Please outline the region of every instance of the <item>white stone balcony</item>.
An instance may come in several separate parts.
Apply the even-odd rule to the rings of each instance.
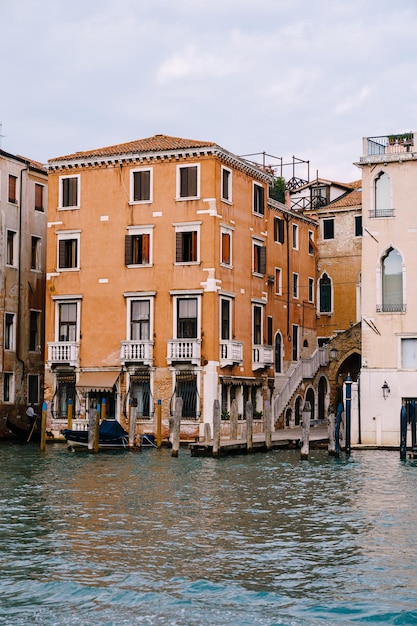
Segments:
[[[144,365],[151,366],[153,365],[153,341],[149,340],[130,340],[121,342],[121,350],[120,354],[121,364],[123,365],[127,363],[140,363]]]
[[[68,342],[63,341],[59,342],[48,342],[48,366],[66,364],[75,367],[79,367],[79,350],[80,346],[79,342]]]
[[[252,370],[254,371],[260,369],[267,368],[273,365],[274,361],[274,350],[272,346],[256,345],[252,347]]]
[[[243,363],[243,343],[236,341],[226,341],[224,340],[220,342],[220,367],[238,365]]]
[[[177,339],[175,340],[168,340],[168,353],[167,360],[168,364],[179,363],[190,363],[197,366],[201,365],[201,339],[192,339],[188,340],[184,339]]]

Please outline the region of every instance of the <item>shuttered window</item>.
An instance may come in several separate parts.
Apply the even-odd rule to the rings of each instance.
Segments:
[[[44,211],[44,199],[43,201],[44,186],[39,184],[35,184],[35,210],[40,211]]]
[[[125,238],[125,265],[146,265],[150,263],[150,236],[147,232],[142,234],[132,235],[127,235]]]
[[[253,211],[260,215],[264,215],[264,188],[258,184],[254,183],[253,188]]]
[[[76,176],[74,177],[67,177],[61,179],[62,191],[62,200],[61,207],[78,207],[78,177]]]
[[[276,217],[274,219],[274,241],[278,243],[284,243],[284,220],[280,218]]]
[[[266,247],[256,243],[254,243],[253,248],[253,272],[257,274],[266,274]]]
[[[58,269],[74,269],[78,268],[78,239],[71,239],[59,239],[59,248]]]
[[[9,175],[8,184],[8,200],[10,203],[17,204],[17,177],[13,176],[14,175]]]
[[[142,201],[150,201],[151,197],[151,174],[150,170],[142,170],[140,171],[133,172],[133,201],[137,202]]]
[[[185,166],[179,168],[179,197],[182,198],[197,197],[198,193],[198,166]]]
[[[221,232],[221,262],[227,265],[231,265],[231,233],[227,232]]]
[[[180,231],[176,233],[176,263],[198,262],[197,253],[197,231]]]

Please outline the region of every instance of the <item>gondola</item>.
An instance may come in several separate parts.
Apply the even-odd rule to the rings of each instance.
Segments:
[[[31,425],[18,425],[12,421],[7,416],[6,421],[6,425],[9,430],[21,441],[27,442],[30,437],[30,442],[40,441],[40,427],[38,423],[36,423],[35,428]]]
[[[99,430],[99,447],[113,449],[128,447],[128,434],[116,419],[104,419],[100,425]],[[68,444],[72,447],[88,447],[88,430],[80,430],[62,429],[61,432]]]

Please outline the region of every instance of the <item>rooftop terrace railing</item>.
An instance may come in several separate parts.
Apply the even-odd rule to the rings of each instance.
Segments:
[[[406,152],[411,152],[414,145],[414,133],[410,132],[407,133],[365,138],[364,143],[364,156],[372,156],[390,154],[394,154]]]

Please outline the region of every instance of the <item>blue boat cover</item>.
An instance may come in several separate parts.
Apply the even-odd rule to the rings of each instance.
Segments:
[[[128,434],[123,428],[117,420],[103,420],[100,426],[99,431],[99,435],[107,437],[115,438],[123,436],[128,436]]]

